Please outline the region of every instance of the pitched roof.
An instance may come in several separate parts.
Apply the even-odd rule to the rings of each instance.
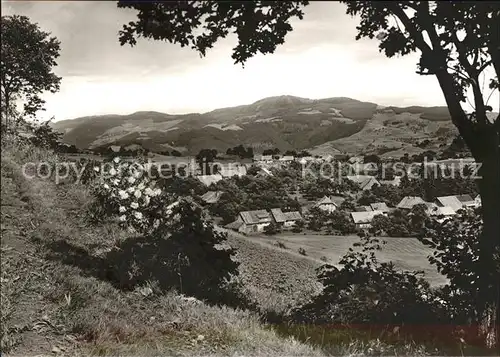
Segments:
[[[240,220],[236,220],[236,221],[230,223],[225,226],[225,228],[231,229],[235,229],[236,230],[240,228],[244,223],[244,222]]]
[[[457,196],[452,195],[454,196],[445,196],[437,197],[436,199],[440,204],[442,206],[448,206],[455,210],[456,211],[463,208],[463,204],[457,197]]]
[[[201,199],[207,203],[216,203],[220,198],[223,192],[221,191],[207,191],[203,196],[202,194]]]
[[[404,209],[409,209],[413,208],[413,206],[420,204],[426,204],[426,203],[421,197],[415,196],[405,196],[400,202],[397,206],[397,208]]]
[[[302,218],[301,214],[298,211],[284,212],[279,208],[275,208],[270,210],[274,218],[277,223],[282,223],[288,221],[292,221],[301,220]]]
[[[222,175],[218,174],[213,174],[215,175],[200,175],[195,177],[206,186],[210,186],[213,183],[215,183],[223,179]]]
[[[233,165],[229,166],[219,166],[219,170],[218,173],[223,177],[243,176],[247,174],[247,170],[246,166],[240,165]]]
[[[401,176],[394,176],[393,180],[384,180],[378,181],[382,184],[386,185],[399,186],[401,182]]]
[[[331,198],[327,196],[324,196],[324,197],[317,201],[314,205],[314,207],[317,207],[323,205],[327,205],[332,204],[336,206],[335,202],[333,202]]]
[[[352,157],[351,158],[350,157],[348,161],[349,163],[353,163],[362,162],[363,160],[363,158],[359,157]]]
[[[379,184],[379,183],[374,176],[368,175],[356,175],[354,176],[346,176],[346,178],[354,182],[359,184],[360,188],[363,189],[370,187],[375,184]]]
[[[252,211],[246,211],[240,212],[240,215],[242,219],[246,224],[250,224],[267,223],[272,221],[272,218],[270,213],[265,210],[256,210]]]
[[[354,182],[360,183],[372,178],[376,178],[374,176],[370,175],[349,175],[345,177]]]
[[[273,160],[272,155],[254,155],[254,158],[252,158],[256,161],[268,161]]]
[[[296,211],[291,211],[289,212],[284,212],[284,213],[286,220],[287,221],[291,221],[302,220],[302,216],[301,216],[300,212]]]
[[[275,208],[270,210],[274,218],[277,223],[282,223],[286,221],[286,217],[285,215],[280,208]]]
[[[351,216],[355,224],[370,223],[373,219],[374,217],[378,215],[382,215],[384,213],[381,211],[370,211],[368,212],[351,212]]]
[[[340,206],[345,200],[345,198],[341,196],[337,196],[333,195],[334,196],[329,196],[329,197],[331,200],[336,206]]]
[[[374,210],[369,206],[358,206],[356,207],[355,208],[355,212],[369,212]]]
[[[453,215],[457,212],[454,209],[448,206],[443,206],[445,207],[436,207],[429,211],[429,215],[434,216],[448,216]]]
[[[464,194],[466,195],[458,195],[456,196],[458,200],[464,204],[472,204],[474,203],[474,199],[468,194]]]
[[[285,155],[281,157],[280,160],[281,161],[292,161],[294,160],[294,156],[289,155]]]
[[[384,212],[388,212],[389,211],[389,207],[387,206],[385,202],[375,202],[377,203],[370,204],[370,206],[375,212],[375,210],[379,210]]]
[[[272,172],[267,168],[263,167],[262,166],[259,172],[259,174],[262,174],[262,172],[267,175],[270,176],[274,176]]]

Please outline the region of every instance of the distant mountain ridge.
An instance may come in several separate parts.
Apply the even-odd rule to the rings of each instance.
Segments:
[[[277,147],[282,151],[308,149],[315,153],[336,152],[360,153],[381,150],[386,152],[409,149],[415,151],[426,149],[418,147],[420,141],[427,139],[436,144],[428,147],[433,148],[445,140],[450,140],[456,135],[447,107],[428,107],[414,106],[405,108],[380,106],[376,104],[344,97],[313,99],[285,95],[265,98],[250,104],[218,109],[205,113],[169,114],[152,111],[141,111],[126,115],[110,115],[90,116],[56,122],[52,124],[55,129],[63,133],[63,141],[83,149],[93,149],[119,145],[124,146],[138,144],[151,151],[162,152],[175,149],[186,154],[194,154],[203,148],[213,148],[221,152],[240,144],[253,147],[255,152],[260,152],[268,148]]]

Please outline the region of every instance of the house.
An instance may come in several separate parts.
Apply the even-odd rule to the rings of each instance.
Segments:
[[[369,212],[374,210],[369,206],[358,206],[355,208],[355,212]]]
[[[348,163],[351,164],[361,163],[363,162],[363,158],[361,157],[352,157],[348,159]]]
[[[438,222],[442,222],[447,219],[456,214],[456,211],[452,208],[448,206],[441,207],[437,206],[427,211],[429,216],[437,217]]]
[[[480,207],[482,205],[481,200],[481,196],[478,194],[475,198],[474,200],[475,202],[476,207]]]
[[[383,215],[385,214],[381,211],[371,211],[367,212],[351,212],[351,217],[357,228],[362,229],[371,227],[371,223],[374,217],[378,215]]]
[[[212,175],[200,175],[195,177],[207,187],[218,182],[223,179],[223,176],[219,174],[216,174]]]
[[[359,163],[351,164],[351,166],[357,174],[358,173],[371,173],[379,171],[378,170],[378,168],[377,164],[373,163],[361,163],[357,162]]]
[[[334,160],[334,156],[330,154],[325,155],[321,156],[321,160],[325,162],[330,162]]]
[[[380,184],[376,179],[374,176],[368,175],[356,175],[354,176],[346,176],[346,178],[358,184],[362,190],[368,190],[372,189],[375,185],[380,185]]]
[[[463,208],[464,208],[464,206],[460,200],[454,195],[450,196],[445,196],[437,197],[435,201],[436,204],[440,207],[446,207],[446,206],[450,207],[455,211],[457,211]]]
[[[260,169],[257,174],[258,177],[270,177],[274,176],[272,172],[267,168],[264,167],[260,167]]]
[[[234,164],[224,165],[218,165],[218,173],[224,178],[228,178],[236,176],[241,177],[246,175],[247,174],[247,170],[246,166],[232,163]]]
[[[394,176],[393,180],[383,180],[379,181],[381,184],[386,185],[391,185],[397,187],[399,187],[401,183],[401,176]]]
[[[290,155],[286,155],[282,156],[279,160],[279,161],[284,162],[291,162],[295,160],[294,156]]]
[[[315,158],[311,156],[303,156],[305,157],[295,158],[295,159],[297,162],[303,165],[307,164],[308,162],[315,161]]]
[[[346,199],[342,196],[339,196],[333,195],[328,197],[330,198],[330,199],[338,208],[345,200]]]
[[[269,225],[273,220],[271,214],[265,210],[257,210],[253,211],[246,211],[240,212],[237,219],[225,227],[236,230],[241,233],[247,234],[254,233],[258,233],[263,231],[265,227]]]
[[[200,197],[204,202],[208,204],[212,204],[218,202],[223,193],[222,191],[209,191]]]
[[[276,223],[283,226],[285,228],[294,226],[296,222],[302,220],[302,218],[301,214],[297,211],[288,212],[284,212],[279,208],[273,208],[275,209],[271,209],[271,213]]]
[[[121,149],[121,146],[117,145],[111,145],[110,148],[114,153],[119,153]]]
[[[333,202],[331,198],[327,196],[324,196],[323,198],[316,202],[313,206],[314,207],[316,207],[322,210],[330,213],[336,210],[337,209],[337,205]]]
[[[396,207],[400,209],[402,209],[411,210],[415,205],[422,204],[426,204],[426,203],[421,197],[415,196],[405,196]]]
[[[476,201],[469,195],[467,194],[463,195],[458,195],[456,196],[458,200],[462,203],[463,206],[468,207],[477,207]]]
[[[389,212],[390,210],[386,203],[384,202],[375,202],[377,203],[370,204],[370,208],[371,207],[373,211],[381,211],[385,213]]]
[[[254,155],[253,161],[255,162],[266,163],[271,163],[273,162],[273,158],[272,155]]]

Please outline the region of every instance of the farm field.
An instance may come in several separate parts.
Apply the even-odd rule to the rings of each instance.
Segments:
[[[426,247],[415,238],[401,238],[383,237],[382,240],[386,242],[381,251],[377,252],[377,257],[382,261],[392,261],[399,268],[405,270],[421,270],[425,272],[425,276],[432,286],[444,285],[448,281],[444,276],[437,272],[434,266],[431,266],[427,258],[432,252],[431,248]],[[270,237],[262,235],[259,239],[270,244],[279,241],[285,244],[287,248],[296,252],[302,247],[310,258],[320,259],[325,256],[330,264],[337,265],[340,259],[354,243],[359,241],[359,237],[355,236],[335,236],[311,234],[297,234],[287,233]]]

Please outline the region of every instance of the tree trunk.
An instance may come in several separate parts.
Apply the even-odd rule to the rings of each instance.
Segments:
[[[496,254],[500,254],[500,141],[500,136],[498,131],[491,126],[483,131],[482,135],[479,135],[477,140],[481,142],[481,153],[475,155],[481,158],[482,167],[479,172],[481,178],[478,182],[482,204],[483,228],[482,236],[480,238],[480,260],[482,267],[482,277],[483,283],[481,287],[483,291],[481,295],[489,308],[485,312],[487,315],[487,344],[489,347],[498,346],[500,342],[500,284],[499,261],[494,259]]]

